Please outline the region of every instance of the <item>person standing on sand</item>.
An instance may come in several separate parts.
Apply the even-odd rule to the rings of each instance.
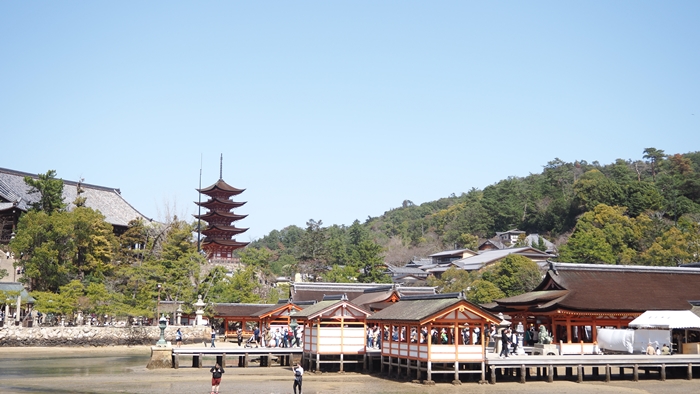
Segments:
[[[211,348],[214,348],[215,346],[216,332],[214,327],[212,324],[211,331]]]
[[[298,362],[293,370],[295,378],[294,377],[294,382],[293,386],[294,394],[297,394],[297,387],[299,388],[299,392],[298,394],[302,394],[302,378],[304,371],[300,364]]]
[[[182,343],[182,334],[180,328],[178,328],[176,334],[176,344],[178,348],[180,348]]]
[[[210,371],[212,374],[212,385],[211,394],[219,393],[219,388],[221,381],[222,374],[226,371],[222,368],[217,362],[214,367],[212,367]]]

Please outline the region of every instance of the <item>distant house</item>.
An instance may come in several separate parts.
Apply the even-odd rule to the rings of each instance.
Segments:
[[[146,217],[133,207],[122,197],[119,189],[115,188],[63,180],[63,197],[69,211],[75,207],[73,203],[78,195],[77,191],[78,186],[84,191],[80,196],[86,198],[85,205],[105,215],[105,221],[113,226],[115,234],[120,234],[127,230],[130,221],[137,219],[142,219],[147,222],[153,221]],[[29,194],[30,187],[24,182],[24,178],[28,176],[37,179],[38,175],[4,168],[0,168],[0,243],[8,243],[15,229],[21,214],[28,211],[32,204],[39,200],[39,193]]]
[[[520,236],[525,234],[527,232],[515,229],[504,232],[496,232],[496,237],[504,244],[508,246],[512,246],[518,242]]]
[[[472,256],[476,255],[478,253],[469,249],[457,249],[455,250],[450,250],[437,253],[429,255],[432,260],[432,264],[442,264]]]
[[[453,261],[448,264],[443,264],[427,268],[426,273],[439,277],[452,266],[462,270],[471,271],[478,270],[495,263],[510,255],[519,255],[527,258],[540,265],[546,264],[547,259],[554,257],[554,256],[531,247],[522,247],[518,248],[510,248],[499,250],[488,250],[481,252],[477,255]]]

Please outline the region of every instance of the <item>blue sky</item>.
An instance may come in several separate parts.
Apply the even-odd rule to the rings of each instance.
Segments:
[[[237,224],[251,229],[238,240],[247,241],[292,224],[304,227],[309,218],[328,224],[350,224],[399,206],[406,198],[417,204],[487,186],[507,177],[537,173],[552,159],[611,162],[617,159],[640,159],[647,146],[678,154],[700,150],[700,1],[585,1],[413,2],[409,1],[179,2],[108,2],[76,1],[68,2],[0,2],[0,167],[41,174],[53,168],[61,178],[120,188],[124,197],[145,215],[158,219],[168,212],[188,216],[195,213],[201,160],[203,187],[219,178],[219,155],[224,154],[223,178],[232,186],[248,189],[238,199],[249,202],[236,212],[250,216]]]

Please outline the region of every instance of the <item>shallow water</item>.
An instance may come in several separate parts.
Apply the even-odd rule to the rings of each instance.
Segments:
[[[13,355],[9,357],[0,357],[0,368],[2,379],[17,378],[26,378],[24,379],[51,377],[64,377],[68,376],[85,377],[98,374],[103,375],[115,375],[128,373],[135,368],[142,368],[149,362],[149,355],[108,356],[100,355],[82,354],[60,355],[48,353],[44,355],[29,354],[25,355]]]
[[[77,350],[31,349],[24,353],[23,349],[14,348],[10,351],[0,348],[0,394],[52,393],[84,393],[88,394],[107,393],[210,393],[210,367],[151,370],[145,369],[150,357],[150,349],[145,347],[140,349],[89,349]],[[466,392],[482,394],[601,393],[646,393],[661,394],[694,393],[700,392],[700,380],[673,379],[662,382],[655,380],[646,380],[638,382],[622,381],[607,383],[590,381],[579,384],[569,381],[558,381],[554,383],[535,381],[524,384],[505,382],[494,385],[470,383],[454,386],[449,383],[440,383],[430,386],[408,382],[400,382],[376,375],[326,373],[322,374],[306,373],[304,380],[304,394],[323,393],[348,394],[370,393],[423,394],[462,394]],[[248,368],[226,367],[220,393],[291,393],[293,376],[289,367],[254,367]],[[213,360],[205,360],[205,365],[213,364]]]

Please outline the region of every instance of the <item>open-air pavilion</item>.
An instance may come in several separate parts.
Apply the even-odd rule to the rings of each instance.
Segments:
[[[312,305],[293,315],[297,322],[304,325],[303,363],[308,370],[320,370],[322,364],[337,364],[340,371],[344,371],[345,363],[364,364],[366,349],[366,320],[370,312],[348,301],[342,296],[331,297]]]
[[[467,301],[457,293],[430,296],[404,297],[399,301],[370,316],[367,320],[368,324],[378,324],[382,331],[381,362],[381,371],[391,375],[403,376],[404,371],[407,376],[420,380],[426,375],[428,381],[432,381],[433,374],[454,374],[454,380],[458,381],[461,374],[480,374],[482,381],[485,375],[486,350],[485,327],[492,323],[501,324],[501,319],[478,306]],[[475,341],[469,340],[465,343],[465,338],[479,338]]]

